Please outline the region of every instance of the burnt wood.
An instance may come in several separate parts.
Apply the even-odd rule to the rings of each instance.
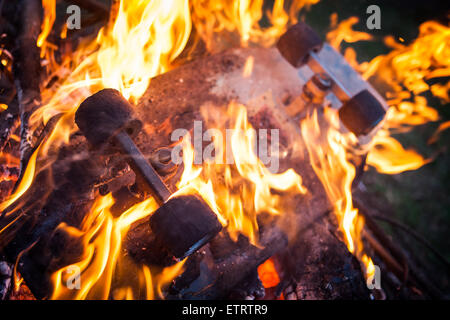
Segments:
[[[18,122],[19,114],[18,105],[16,99],[11,103],[9,104],[8,109],[0,113],[0,151],[3,151],[12,133],[14,132],[18,125],[17,122]]]
[[[68,263],[76,262],[81,253],[79,244],[74,243],[61,232],[54,229],[62,222],[75,227],[79,227],[84,216],[89,209],[93,202],[91,195],[98,177],[104,175],[104,167],[100,155],[94,156],[88,150],[85,140],[78,136],[73,138],[69,146],[63,147],[59,150],[58,157],[52,167],[42,171],[36,176],[33,184],[22,197],[20,202],[15,203],[5,210],[0,217],[0,229],[4,229],[0,238],[0,250],[11,263],[17,263],[18,269],[34,296],[39,299],[48,297],[52,291],[49,279],[51,274]],[[8,226],[14,219],[14,223]]]

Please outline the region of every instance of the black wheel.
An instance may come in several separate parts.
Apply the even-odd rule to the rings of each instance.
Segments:
[[[323,42],[314,30],[306,24],[301,21],[287,30],[280,38],[277,44],[277,47],[279,51],[288,62],[295,67],[298,68],[306,64],[309,57],[309,53],[312,51],[317,52],[321,49]]]
[[[115,89],[103,89],[83,101],[77,110],[75,116],[75,121],[80,130],[90,143],[96,147],[105,143],[121,129],[123,128],[131,130],[138,129],[138,123],[133,123],[129,128],[124,128],[129,124],[132,119],[132,107],[128,101]]]
[[[154,234],[159,240],[174,257],[181,259],[188,256],[208,242],[221,231],[222,227],[216,215],[202,198],[192,195],[173,197],[157,210],[150,218],[150,226]]]
[[[378,99],[374,97],[367,89],[360,92],[344,104],[339,110],[339,116],[346,128],[357,135],[363,135],[367,134],[384,118],[386,111]]]

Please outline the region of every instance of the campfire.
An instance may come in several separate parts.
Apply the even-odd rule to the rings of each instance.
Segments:
[[[434,99],[449,102],[450,28],[432,20],[421,25],[417,39],[407,44],[389,37],[384,40],[392,51],[360,64],[352,47],[342,48],[343,42],[372,41],[370,33],[352,30],[358,18],[341,20],[334,14],[325,40],[297,17],[319,1],[223,1],[172,0],[164,1],[111,0],[82,0],[72,1],[38,0],[0,1],[0,274],[0,297],[23,296],[40,299],[387,299],[402,285],[404,297],[439,298],[442,294],[376,222],[360,179],[368,166],[385,175],[418,169],[433,160],[403,146],[392,134],[404,133],[421,124],[439,120],[439,114],[424,96],[425,92]],[[77,7],[82,9],[80,29],[70,27],[65,10],[71,5],[75,26]],[[434,137],[448,127],[444,122]],[[380,273],[390,279],[380,284]]]

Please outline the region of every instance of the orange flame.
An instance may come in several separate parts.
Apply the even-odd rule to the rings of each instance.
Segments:
[[[286,208],[282,210],[283,195],[274,194],[273,190],[287,193],[291,192],[305,194],[307,189],[302,185],[302,179],[294,170],[290,169],[282,173],[274,174],[266,167],[254,152],[255,140],[255,131],[247,120],[247,112],[244,106],[233,103],[228,107],[225,117],[220,111],[216,114],[211,113],[211,108],[201,108],[202,113],[209,124],[224,133],[219,135],[218,139],[213,141],[216,152],[215,158],[204,162],[201,168],[193,165],[194,150],[190,142],[190,137],[183,138],[183,150],[184,172],[177,186],[179,189],[178,193],[197,193],[201,194],[218,216],[222,224],[226,225],[232,239],[236,240],[239,233],[245,235],[253,244],[257,244],[257,236],[258,226],[256,218],[259,213],[266,212],[274,215],[287,214],[293,209]],[[225,129],[228,124],[235,128],[228,142],[232,150],[224,150],[223,146],[227,145]],[[235,164],[226,164],[231,155]],[[221,123],[219,119],[228,119],[231,123]]]
[[[41,50],[41,58],[45,57],[46,49],[46,40],[52,29],[56,16],[56,0],[42,0],[42,5],[44,9],[44,15],[43,22],[41,28],[41,32],[37,40],[37,45]]]
[[[425,81],[434,78],[450,76],[450,28],[436,22],[430,21],[422,24],[419,29],[419,37],[409,45],[398,43],[391,37],[385,38],[385,43],[395,49],[387,55],[375,57],[372,61],[360,64],[357,68],[361,72],[364,79],[374,77],[386,83],[391,90],[386,93],[388,103],[392,106],[389,110],[383,127],[374,138],[374,146],[368,156],[368,164],[374,167],[381,173],[393,174],[402,172],[406,170],[415,170],[428,163],[432,160],[425,158],[413,150],[405,150],[400,143],[391,136],[392,133],[400,133],[409,131],[415,126],[439,120],[439,116],[437,110],[429,106],[426,98],[419,95],[429,90],[444,102],[450,101],[448,94],[448,88],[450,88],[450,80],[443,84],[436,84],[429,86]],[[355,59],[352,64],[357,64]]]
[[[358,214],[358,210],[353,207],[352,194],[352,185],[355,175],[355,168],[349,160],[351,147],[357,144],[357,139],[353,133],[341,133],[340,128],[339,117],[335,110],[326,109],[323,115],[319,115],[317,110],[313,110],[312,114],[301,122],[301,131],[308,150],[311,164],[316,174],[322,183],[330,201],[334,206],[334,210],[339,223],[339,227],[343,234],[345,242],[349,251],[362,261],[366,271],[366,278],[368,275],[368,262],[372,260],[363,253],[363,247],[360,235],[364,222],[363,218]],[[367,257],[362,260],[365,255]]]
[[[368,164],[373,166],[381,173],[395,174],[408,170],[414,170],[431,161],[425,159],[414,150],[405,150],[399,142],[392,137],[390,133],[399,133],[408,131],[414,126],[438,120],[438,112],[427,105],[427,100],[418,94],[430,89],[437,93],[438,97],[445,100],[448,95],[445,90],[449,84],[429,87],[424,80],[435,77],[448,76],[450,68],[450,29],[435,22],[428,22],[421,25],[419,38],[409,46],[397,43],[391,38],[386,38],[386,43],[395,49],[389,55],[377,57],[371,61],[359,64],[356,59],[356,52],[351,48],[347,49],[344,56],[355,69],[363,73],[363,79],[369,79],[372,75],[381,78],[395,91],[387,93],[390,105],[396,106],[388,110],[384,125],[373,139],[367,160]],[[365,268],[367,278],[373,275],[375,269],[372,260],[364,253],[360,235],[363,224],[363,220],[358,214],[352,203],[351,185],[355,175],[355,169],[349,161],[350,149],[358,145],[356,138],[352,133],[346,134],[339,132],[339,120],[335,112],[327,110],[319,123],[317,110],[301,123],[302,134],[305,139],[313,168],[324,186],[330,200],[335,206],[336,214],[348,248],[361,262]],[[333,30],[326,37],[336,49],[340,49],[343,40],[349,43],[362,40],[372,40],[370,35],[352,30],[352,26],[359,21],[354,17],[346,20],[337,25],[337,14],[331,17]],[[409,100],[412,96],[414,101]]]
[[[359,22],[359,18],[355,17],[351,17],[347,19],[342,21],[338,25],[337,21],[338,17],[336,13],[331,15],[331,26],[332,30],[327,34],[326,38],[330,45],[337,50],[339,50],[343,41],[348,43],[352,43],[365,40],[372,40],[373,36],[365,32],[361,32],[353,30],[353,26]]]
[[[254,62],[254,58],[253,56],[249,56],[246,61],[243,70],[243,77],[246,78],[250,77],[253,71]]]
[[[227,46],[240,44],[242,47],[246,47],[253,43],[267,47],[273,45],[285,30],[289,22],[295,23],[298,12],[304,7],[309,6],[318,2],[318,0],[296,0],[292,1],[287,12],[285,9],[285,0],[275,0],[271,11],[265,12],[269,22],[268,28],[262,28],[259,23],[264,14],[263,10],[264,0],[258,0],[254,1],[248,0],[220,1],[210,0],[194,0],[192,3],[192,19],[198,33],[205,43],[209,51],[217,51],[217,47],[222,48],[217,39],[219,34],[226,33],[233,35],[238,34],[237,43],[233,43],[232,37],[224,37],[223,42],[230,42]]]
[[[82,259],[76,263],[63,267],[52,275],[54,289],[51,299],[108,299],[110,295],[110,290],[112,286],[114,271],[121,264],[120,253],[122,241],[131,224],[146,217],[157,209],[157,205],[152,197],[135,205],[116,218],[111,214],[110,209],[114,202],[114,198],[110,194],[98,199],[90,212],[85,218],[80,230],[62,223],[59,228],[72,237],[78,239],[83,245],[84,250]],[[155,285],[160,294],[161,288],[175,277],[182,271],[184,261],[164,270],[162,274],[158,277]],[[142,271],[146,280],[147,297],[154,297],[152,277],[149,267],[143,267]],[[73,274],[72,270],[80,270],[80,289],[72,290],[66,285]],[[133,288],[131,287],[120,288],[115,291],[115,298],[133,298]]]
[[[152,1],[121,1],[116,21],[112,30],[102,29],[97,38],[97,42],[100,46],[96,59],[101,71],[101,79],[104,88],[114,88],[120,91],[127,99],[131,98],[134,102],[145,92],[152,77],[168,70],[172,62],[184,49],[191,31],[191,21],[188,0]]]

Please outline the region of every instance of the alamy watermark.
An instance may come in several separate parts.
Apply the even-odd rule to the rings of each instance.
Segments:
[[[79,267],[75,265],[72,265],[68,266],[65,272],[69,275],[66,281],[66,287],[71,290],[80,290],[81,288],[81,271]]]
[[[279,172],[279,129],[260,129],[257,131],[254,129],[248,129],[245,131],[237,129],[226,129],[224,138],[224,131],[214,128],[210,128],[203,132],[203,125],[202,121],[194,121],[193,134],[193,139],[191,140],[191,133],[186,129],[180,128],[173,131],[171,135],[171,141],[176,142],[186,138],[189,141],[193,141],[194,155],[194,164],[200,165],[204,162],[211,162],[217,164],[234,164],[233,148],[238,147],[232,145],[232,137],[237,134],[241,136],[249,133],[253,136],[251,150],[268,169],[273,173]],[[181,164],[183,160],[182,156],[183,144],[181,142],[172,149],[171,158],[172,162],[176,164]],[[256,157],[245,157],[246,164],[256,165]],[[204,142],[210,143],[204,147]],[[269,144],[269,133],[270,135],[270,147]]]
[[[377,5],[371,5],[367,7],[366,13],[371,15],[367,18],[366,23],[366,25],[369,30],[380,29],[381,29],[381,10],[379,6]]]
[[[81,29],[81,9],[79,6],[75,5],[71,5],[67,7],[66,12],[69,16],[66,21],[67,29],[70,30],[77,30]]]

